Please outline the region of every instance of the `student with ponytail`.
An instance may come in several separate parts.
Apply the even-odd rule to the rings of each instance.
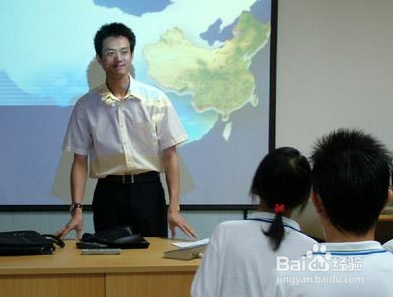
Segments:
[[[289,218],[295,208],[303,209],[308,200],[311,186],[311,170],[307,159],[294,148],[284,147],[273,151],[264,158],[257,169],[252,182],[250,194],[260,199],[259,211],[250,215],[247,220],[239,221],[229,221],[219,224],[213,231],[209,245],[206,250],[202,263],[197,272],[192,285],[191,293],[192,297],[248,296],[246,297],[264,296],[265,289],[270,271],[276,268],[277,256],[283,256],[293,259],[299,258],[316,243],[313,239],[302,233],[298,224]]]

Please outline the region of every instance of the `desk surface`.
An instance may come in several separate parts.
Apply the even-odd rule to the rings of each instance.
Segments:
[[[382,213],[379,217],[379,222],[392,222],[393,220],[393,213],[389,212],[391,213]]]
[[[172,240],[161,238],[146,238],[150,243],[149,249],[124,249],[120,255],[80,255],[80,250],[75,247],[75,240],[65,240],[66,246],[63,248],[57,248],[53,255],[21,256],[8,256],[0,257],[0,275],[31,274],[58,274],[81,273],[114,273],[137,272],[155,272],[178,271],[195,271],[200,263],[199,259],[187,261],[168,259],[163,259],[163,252],[176,248],[171,244]]]

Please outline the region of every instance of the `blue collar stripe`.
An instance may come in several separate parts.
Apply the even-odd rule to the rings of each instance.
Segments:
[[[330,253],[332,255],[341,255],[350,256],[363,255],[367,255],[381,253],[386,253],[389,251],[385,250],[373,250],[355,251],[345,251],[341,252],[337,251],[328,251],[324,253],[319,252],[315,253],[312,254],[314,255],[318,255],[316,254],[322,255],[326,255],[326,253]]]

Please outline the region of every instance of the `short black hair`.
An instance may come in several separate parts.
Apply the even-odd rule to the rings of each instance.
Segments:
[[[123,36],[127,38],[130,44],[130,49],[132,54],[133,52],[135,47],[136,41],[135,35],[132,30],[123,24],[121,23],[109,23],[111,24],[106,24],[101,27],[96,33],[95,37],[94,38],[94,45],[96,53],[99,57],[102,57],[103,41],[108,37],[116,37]]]
[[[309,198],[311,187],[311,169],[307,158],[301,155],[299,151],[291,147],[281,147],[270,152],[261,162],[255,173],[252,183],[250,193],[255,196],[259,196],[260,199],[266,203],[269,208],[274,209],[276,204],[283,204],[286,209],[293,209],[299,206],[304,206]],[[283,238],[284,234],[284,229],[281,214],[276,214],[275,218],[272,223],[269,229],[265,234],[272,239],[274,246],[274,250],[278,249]]]
[[[386,202],[389,186],[391,166],[391,156],[383,144],[372,136],[358,129],[346,129],[342,128],[322,137],[314,147],[311,159],[313,164],[312,175],[313,190],[320,198],[331,223],[342,232],[349,232],[361,235],[366,233],[375,225]]]

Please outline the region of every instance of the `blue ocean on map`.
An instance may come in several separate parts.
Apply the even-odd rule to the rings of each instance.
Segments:
[[[172,1],[164,0],[142,0],[144,1],[136,0],[94,0],[94,3],[99,6],[110,8],[116,7],[127,13],[131,15],[140,16],[146,13],[153,12],[158,12],[163,10],[172,3]]]

